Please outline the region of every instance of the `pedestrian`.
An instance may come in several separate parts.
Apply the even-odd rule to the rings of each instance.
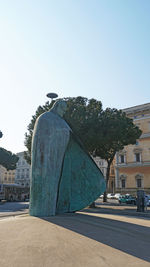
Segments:
[[[149,200],[147,195],[145,195],[144,199],[144,203],[145,211],[147,211],[147,207],[149,203]]]

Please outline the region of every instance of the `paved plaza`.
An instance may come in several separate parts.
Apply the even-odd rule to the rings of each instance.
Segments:
[[[18,211],[0,218],[0,244],[1,250],[0,257],[1,267],[75,267],[80,267],[84,266],[91,267],[117,267],[124,266],[143,267],[150,266],[150,255],[149,251],[150,243],[150,224],[149,211],[147,217],[135,215],[115,214],[115,212],[109,213],[104,212],[112,209],[116,210],[115,205],[111,205],[106,204],[107,208],[103,207],[99,204],[96,209],[85,209],[80,212],[69,214],[59,215],[46,218],[40,218],[32,217],[27,214],[26,206],[22,215],[14,214]],[[130,206],[129,208],[135,208]]]

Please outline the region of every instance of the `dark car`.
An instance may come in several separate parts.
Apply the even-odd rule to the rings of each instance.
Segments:
[[[136,205],[136,198],[134,196],[130,195],[123,195],[119,197],[118,201],[120,204],[123,203],[128,204],[132,204]]]

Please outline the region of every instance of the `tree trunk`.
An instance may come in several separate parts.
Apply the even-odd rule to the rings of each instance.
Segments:
[[[106,191],[104,192],[103,201],[103,202],[107,202],[107,187],[109,179],[110,171],[110,166],[112,161],[107,161],[108,165],[107,164],[106,178]]]

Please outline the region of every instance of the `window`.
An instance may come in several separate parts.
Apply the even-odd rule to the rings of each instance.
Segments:
[[[142,186],[142,180],[143,179],[139,178],[135,181],[137,181],[137,188],[141,188]]]
[[[120,187],[122,188],[126,188],[126,181],[127,177],[126,174],[122,174],[120,177]]]
[[[125,161],[124,155],[120,155],[120,163],[124,163]]]
[[[139,143],[137,140],[135,145],[137,145],[135,146],[139,145]]]
[[[125,179],[122,179],[121,182],[121,187],[124,188],[125,188],[125,181],[126,183]]]
[[[135,161],[137,162],[141,162],[141,157],[140,153],[136,153],[135,156]]]

